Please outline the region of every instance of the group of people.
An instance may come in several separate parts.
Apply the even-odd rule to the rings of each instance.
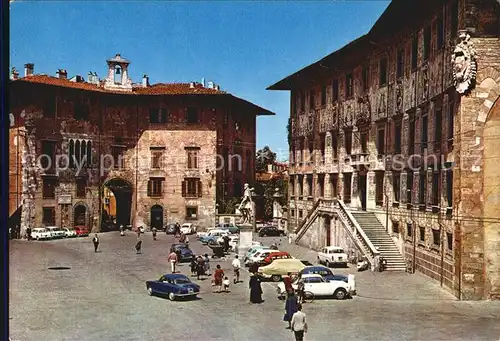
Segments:
[[[199,255],[197,258],[194,254],[192,257],[190,266],[191,270],[191,275],[196,276],[199,281],[203,276],[209,276],[210,274],[210,261],[209,257],[207,253],[206,252],[203,256]]]
[[[287,293],[285,304],[285,308],[284,321],[288,322],[288,326],[287,328],[294,332],[296,341],[303,341],[304,334],[307,330],[306,315],[302,311],[302,307],[301,298],[304,294],[304,289],[303,285],[298,287],[297,290],[294,290],[292,285],[293,281],[292,273],[288,273],[288,276],[284,277],[285,289]]]

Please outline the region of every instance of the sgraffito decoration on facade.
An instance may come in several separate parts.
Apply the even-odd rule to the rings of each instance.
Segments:
[[[428,99],[429,91],[429,67],[430,66],[426,65],[421,69],[421,73],[422,77],[421,80],[422,96],[421,100],[425,101]]]
[[[396,84],[396,95],[395,110],[396,114],[400,114],[403,113],[403,85],[401,81],[399,79]]]
[[[366,93],[363,97],[359,97],[358,99],[359,109],[356,118],[356,122],[354,123],[358,126],[368,125],[370,123],[371,115],[371,107],[369,97]]]
[[[325,110],[321,112],[319,119],[320,120],[319,125],[320,132],[324,132],[328,131],[333,130],[336,125],[337,114],[336,113],[337,109],[338,108],[334,107],[329,110]]]
[[[459,36],[459,42],[455,48],[452,55],[453,77],[454,84],[457,92],[461,94],[465,94],[473,88],[476,79],[477,65],[476,58],[477,54],[473,44],[470,40],[470,35],[466,32],[461,32]]]
[[[387,109],[386,96],[384,93],[381,93],[379,99],[377,111],[377,118],[382,118],[386,116]]]
[[[309,136],[313,134],[314,130],[314,111],[310,111],[308,115],[307,127],[306,134],[307,135]]]

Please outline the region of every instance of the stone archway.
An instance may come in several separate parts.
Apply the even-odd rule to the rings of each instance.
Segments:
[[[150,214],[150,226],[151,228],[155,228],[158,230],[163,230],[163,217],[164,211],[162,206],[158,205],[154,205],[151,207]]]
[[[79,226],[88,227],[87,220],[87,207],[83,204],[79,203],[74,206],[73,211],[73,226]]]
[[[121,224],[126,228],[131,224],[132,201],[133,187],[129,182],[121,178],[114,178],[105,182],[102,189],[103,195],[102,205],[101,230],[102,231],[118,230]]]
[[[484,125],[482,137],[484,145],[483,154],[484,165],[483,180],[483,199],[484,207],[483,212],[485,220],[483,223],[484,233],[484,249],[486,280],[485,291],[487,294],[487,299],[500,299],[500,258],[499,254],[500,246],[500,221],[493,218],[499,216],[500,208],[500,172],[498,172],[498,164],[500,164],[500,148],[498,148],[500,133],[500,97],[497,97],[496,101],[492,104]]]

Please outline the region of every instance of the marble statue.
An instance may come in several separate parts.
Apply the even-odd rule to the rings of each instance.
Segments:
[[[242,219],[241,223],[251,223],[254,215],[253,208],[252,193],[254,190],[254,188],[250,188],[249,184],[245,182],[244,187],[244,191],[242,200],[238,208],[242,215]]]

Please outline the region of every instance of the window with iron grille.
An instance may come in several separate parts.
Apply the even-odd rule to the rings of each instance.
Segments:
[[[161,149],[151,149],[151,168],[156,169],[160,169],[161,167],[161,161],[163,153],[163,150]]]
[[[187,152],[187,168],[190,169],[198,169],[198,150],[196,149],[188,149]]]
[[[433,245],[438,246],[440,245],[440,230],[436,229],[432,229]]]
[[[425,242],[425,227],[420,226],[419,229],[420,240],[421,242]]]
[[[148,196],[151,197],[161,197],[162,195],[162,187],[163,179],[161,178],[151,178],[148,182]]]
[[[167,123],[168,118],[166,109],[162,108],[150,108],[149,121],[150,123],[155,124],[162,124]]]
[[[55,190],[57,182],[57,180],[53,178],[43,178],[43,189],[42,191],[43,199],[55,199]]]
[[[186,220],[196,220],[198,215],[197,214],[197,207],[195,206],[186,206]]]
[[[184,197],[188,197],[192,198],[197,197],[201,197],[202,195],[202,184],[199,178],[185,178],[183,182],[182,183],[182,196]]]
[[[447,197],[448,207],[452,207],[453,205],[453,170],[448,168],[446,176],[447,177],[446,181],[447,185],[447,191],[446,193]]]
[[[44,224],[46,226],[54,226],[55,224],[55,207],[43,207],[42,216],[42,224]]]

